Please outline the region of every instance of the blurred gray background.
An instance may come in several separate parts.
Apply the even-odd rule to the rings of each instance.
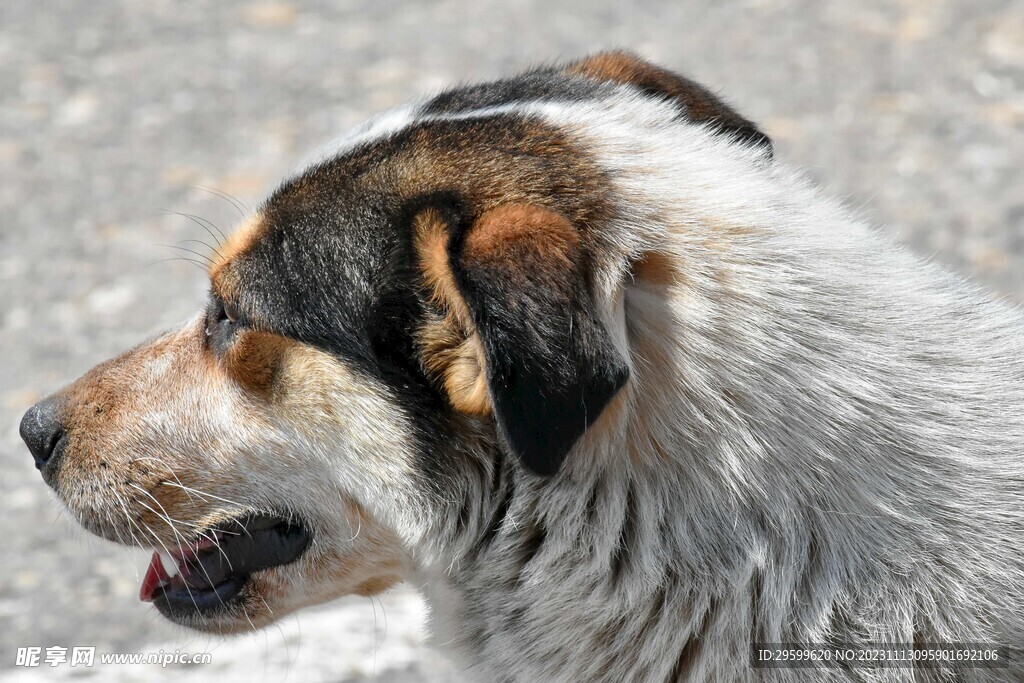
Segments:
[[[453,681],[443,661],[422,644],[423,608],[408,591],[398,590],[378,600],[347,599],[247,638],[220,641],[171,629],[135,597],[148,556],[88,538],[61,514],[16,435],[20,415],[30,404],[106,357],[190,316],[204,300],[204,273],[179,260],[163,245],[207,237],[199,227],[169,210],[199,214],[227,230],[239,219],[232,205],[200,187],[228,192],[250,207],[307,152],[377,111],[457,81],[490,78],[525,66],[614,46],[628,47],[709,85],[775,138],[778,157],[796,164],[899,241],[978,280],[1008,300],[1024,302],[1024,2],[1001,0],[694,0],[667,2],[516,0],[412,2],[393,1],[279,2],[150,0],[89,2],[2,0],[0,18],[0,679],[29,680],[60,676],[100,680]],[[15,668],[17,646],[96,645],[99,652],[173,650],[213,652],[214,664],[200,667]]]

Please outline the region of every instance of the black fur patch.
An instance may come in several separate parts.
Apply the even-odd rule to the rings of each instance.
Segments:
[[[567,77],[555,69],[545,68],[502,80],[465,86],[443,92],[426,103],[421,111],[426,114],[446,114],[529,101],[583,101],[594,97],[603,91],[608,92],[608,87],[596,81]]]

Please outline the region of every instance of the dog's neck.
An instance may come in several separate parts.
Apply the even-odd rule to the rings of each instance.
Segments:
[[[730,489],[728,475],[697,451],[699,434],[686,427],[695,420],[664,412],[680,400],[644,387],[666,386],[662,368],[637,364],[631,383],[581,441],[561,472],[552,479],[537,478],[494,447],[492,468],[458,467],[454,470],[479,474],[463,488],[477,499],[463,501],[450,519],[476,509],[473,523],[444,527],[451,540],[445,558],[416,577],[434,612],[432,640],[452,650],[485,680],[663,680],[676,679],[696,663],[700,639],[725,626],[715,621],[716,603],[736,585],[750,584],[756,569],[749,539],[757,535],[738,492]],[[657,335],[668,334],[663,310],[629,311],[636,338],[661,345]],[[639,303],[627,299],[627,307],[643,306],[654,299],[638,291]],[[729,626],[742,641],[749,641],[741,622]],[[624,647],[646,641],[649,646]],[[581,620],[590,625],[581,632]]]

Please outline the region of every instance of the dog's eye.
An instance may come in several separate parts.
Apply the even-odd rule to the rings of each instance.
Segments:
[[[237,322],[237,312],[233,306],[230,303],[221,301],[221,313],[224,320],[232,324]]]
[[[207,314],[205,333],[208,339],[212,341],[216,350],[221,350],[230,341],[238,327],[238,313],[233,305],[222,300],[218,297],[214,297],[211,301]]]

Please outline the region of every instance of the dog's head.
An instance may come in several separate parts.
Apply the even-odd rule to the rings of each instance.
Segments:
[[[771,146],[763,134],[701,87],[625,53],[610,53],[494,83],[458,89],[376,119],[283,184],[215,254],[206,309],[181,327],[99,366],[25,414],[21,430],[47,482],[84,526],[101,537],[157,549],[141,591],[164,615],[182,624],[223,633],[269,622],[295,609],[345,594],[374,594],[401,580],[412,567],[445,560],[444,536],[478,530],[490,475],[505,466],[541,485],[565,474],[579,441],[601,420],[615,427],[613,405],[631,374],[630,342],[622,304],[622,284],[641,253],[606,227],[630,209],[612,187],[615,169],[604,167],[562,113],[623,98],[676,126],[689,126],[768,157]]]

